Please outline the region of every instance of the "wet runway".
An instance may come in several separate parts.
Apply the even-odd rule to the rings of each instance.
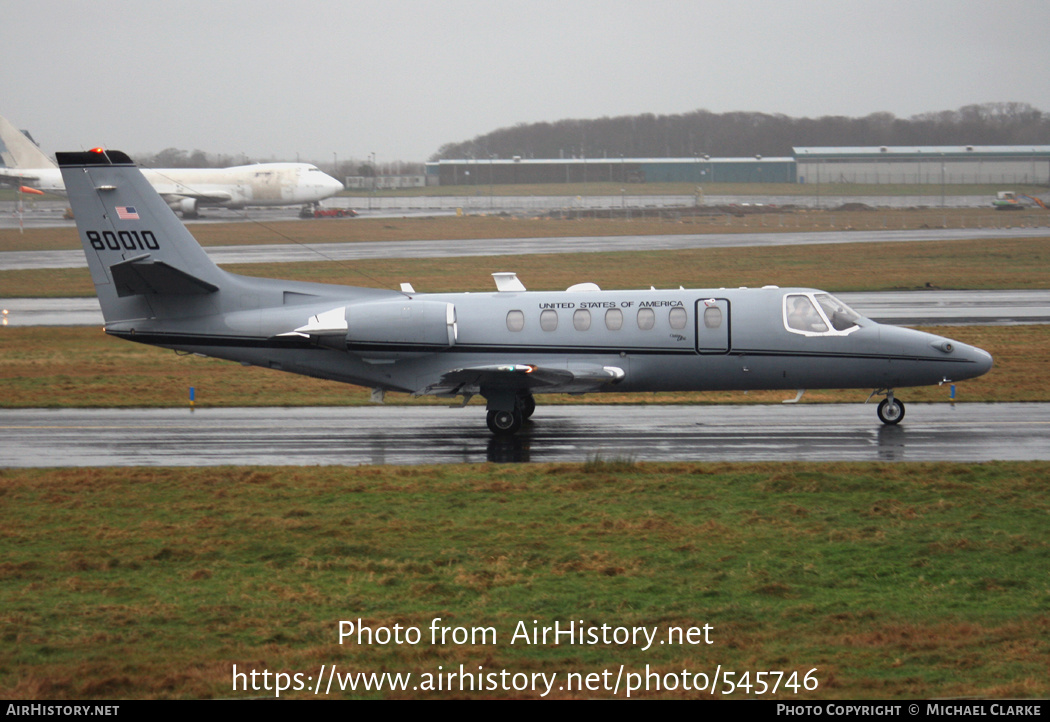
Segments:
[[[619,194],[602,196],[548,195],[513,196],[475,194],[467,196],[346,196],[330,198],[322,203],[327,207],[354,208],[364,217],[402,217],[408,215],[451,215],[461,210],[468,213],[539,213],[556,210],[636,209],[643,213],[658,209],[692,209],[696,202],[696,195],[631,195]],[[988,196],[922,196],[864,196],[816,195],[817,189],[813,186],[814,195],[705,195],[706,206],[755,205],[818,208],[835,208],[847,203],[859,203],[875,208],[937,207],[992,209]],[[19,219],[17,200],[0,203],[0,228],[35,228],[73,226],[73,221],[62,217],[69,203],[63,199],[26,199]],[[209,208],[197,219],[188,223],[297,220],[299,206],[283,207],[255,207],[244,210]]]
[[[1046,237],[1050,231],[1044,228],[1017,228],[1013,229],[932,229],[889,231],[856,231],[731,233],[499,239],[431,240],[348,243],[211,246],[204,249],[216,264],[286,263],[401,258],[437,258],[565,253],[611,252],[647,250],[653,251],[710,248],[891,242],[911,242],[980,239]],[[0,253],[0,270],[24,270],[38,268],[68,268],[87,267],[83,250],[59,250],[55,251],[11,251]]]
[[[928,291],[840,293],[836,295],[863,315],[880,322],[902,325],[962,325],[971,324],[992,325],[1050,323],[1050,290],[1001,291]],[[7,311],[2,322],[4,326],[64,326],[103,325],[103,319],[97,298],[14,298],[0,300],[0,305]]]
[[[0,410],[1,467],[288,465],[439,464],[469,462],[578,462],[592,459],[648,461],[930,461],[1050,460],[1050,404],[908,404],[907,417],[899,427],[886,427],[877,421],[873,403],[733,406],[540,406],[533,421],[511,440],[493,439],[485,427],[483,408],[404,406],[341,408],[260,408],[113,410]]]
[[[54,201],[38,202],[37,207],[26,210],[20,220],[16,210],[0,210],[0,229],[29,229],[75,227],[75,221],[62,217],[69,203]],[[247,211],[217,208],[206,209],[199,218],[182,221],[192,230],[194,226],[204,224],[250,222],[261,223],[298,221],[299,207],[252,208]],[[446,209],[436,208],[378,208],[372,211],[363,211],[361,215],[370,218],[401,218],[420,215],[433,216],[450,216],[456,214],[456,207],[452,206]],[[349,202],[359,199],[347,198],[324,202],[325,207],[359,208],[357,204]],[[333,219],[332,223],[351,222],[351,219]]]

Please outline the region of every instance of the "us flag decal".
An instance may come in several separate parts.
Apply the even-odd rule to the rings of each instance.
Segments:
[[[134,206],[117,206],[115,209],[120,220],[137,220],[140,218]]]

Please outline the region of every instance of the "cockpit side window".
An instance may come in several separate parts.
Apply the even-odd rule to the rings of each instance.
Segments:
[[[792,294],[785,297],[785,302],[787,325],[790,330],[806,333],[823,333],[828,331],[828,326],[817,311],[815,306],[809,296],[798,294]]]
[[[784,298],[784,312],[785,326],[790,331],[810,336],[819,335],[846,335],[859,327],[858,322],[862,317],[848,306],[829,294],[824,293],[806,294],[787,294]]]

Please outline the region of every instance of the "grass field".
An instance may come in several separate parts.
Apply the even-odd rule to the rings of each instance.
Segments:
[[[796,672],[796,690],[781,686],[777,699],[891,699],[949,697],[1040,698],[1050,693],[1046,664],[1050,654],[1050,466],[1044,463],[942,464],[639,464],[595,461],[582,465],[58,470],[0,471],[5,520],[0,532],[0,696],[11,698],[273,697],[275,692],[233,690],[232,669],[280,672],[318,677],[322,663],[341,672],[412,672],[415,685],[441,670],[557,674],[550,697],[625,697],[625,689],[565,689],[569,673],[618,673],[676,675],[735,671],[737,681],[750,683],[727,698],[757,697],[759,671]],[[710,644],[527,644],[515,631],[532,628],[567,622],[647,628],[665,641],[671,629],[709,626]],[[419,628],[418,644],[338,643],[340,619],[376,629]],[[409,688],[400,692],[334,692],[329,696],[538,698],[542,690],[429,691]],[[491,629],[494,635],[459,644],[430,644],[430,625]],[[684,690],[636,691],[632,696],[702,698],[709,693]],[[808,672],[817,689],[799,687]],[[281,696],[315,696],[294,688]]]

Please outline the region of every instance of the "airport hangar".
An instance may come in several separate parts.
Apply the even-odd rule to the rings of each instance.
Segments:
[[[606,182],[626,184],[667,182],[710,183],[811,183],[918,184],[1050,184],[1050,145],[1028,146],[951,146],[795,147],[792,157],[713,158],[700,154],[683,158],[642,158],[608,157],[549,159],[484,157],[426,162],[425,185],[483,186],[508,184]]]

